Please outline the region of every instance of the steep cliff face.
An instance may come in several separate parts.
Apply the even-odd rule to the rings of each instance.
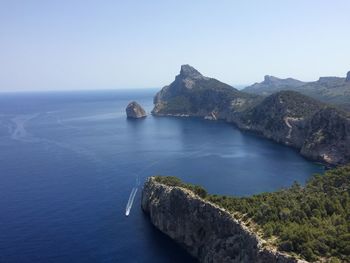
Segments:
[[[192,67],[184,65],[173,83],[165,87],[156,95],[154,101],[155,105],[152,114],[162,116],[189,116],[202,117],[213,120],[221,119],[234,124],[240,128],[258,133],[277,142],[291,146],[301,150],[301,154],[311,159],[331,164],[342,164],[350,161],[349,151],[350,132],[348,128],[350,120],[347,114],[334,109],[331,114],[328,110],[323,110],[327,105],[297,92],[291,91],[281,91],[266,97],[250,95],[237,90],[232,87],[212,78],[205,77]],[[332,80],[322,78],[318,81],[329,83]],[[270,76],[265,82],[276,82]]]
[[[294,258],[288,255],[267,247],[259,237],[241,222],[225,210],[200,198],[184,188],[166,185],[156,182],[152,176],[146,182],[143,189],[141,205],[144,212],[148,214],[153,224],[161,231],[170,237],[182,246],[193,256],[201,262],[234,262],[249,263],[253,262],[262,263],[286,263],[305,262]]]
[[[340,164],[349,162],[350,158],[350,118],[344,114],[340,113],[337,109],[326,107],[315,113],[307,124],[308,125],[307,129],[308,133],[301,149],[302,154],[311,158],[335,164]]]
[[[233,120],[240,128],[257,132],[268,138],[284,144],[299,148],[303,145],[307,132],[307,123],[314,113],[322,108],[323,104],[315,100],[293,91],[280,91],[266,98],[260,103],[251,109],[246,111],[240,115],[238,119]]]

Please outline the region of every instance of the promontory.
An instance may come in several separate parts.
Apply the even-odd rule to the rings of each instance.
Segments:
[[[161,176],[150,177],[145,183],[142,194],[142,209],[149,217],[154,226],[175,241],[201,262],[281,263],[310,262],[350,262],[349,218],[350,214],[350,165],[327,171],[324,175],[314,175],[304,187],[296,183],[289,188],[270,193],[263,193],[248,197],[221,196],[207,193],[205,189],[200,186],[183,183],[177,177]]]

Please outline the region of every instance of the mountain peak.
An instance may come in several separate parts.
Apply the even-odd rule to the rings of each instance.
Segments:
[[[193,67],[187,64],[181,66],[180,75],[185,78],[188,77],[196,78],[201,77],[203,77],[202,74]]]
[[[264,82],[270,83],[275,81],[278,80],[279,80],[279,79],[273,76],[269,75],[265,75],[264,78]]]

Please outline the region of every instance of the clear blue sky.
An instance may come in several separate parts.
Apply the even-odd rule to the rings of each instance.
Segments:
[[[172,81],[179,70],[181,64],[191,64],[204,74],[221,80],[230,84],[248,84],[259,81],[267,74],[282,77],[292,77],[310,81],[326,75],[344,76],[350,69],[350,1],[346,0],[276,0],[236,1],[232,0],[208,1],[204,0],[170,1],[133,1],[45,0],[41,1],[31,0],[0,0],[0,90],[98,89],[115,88],[161,87]]]

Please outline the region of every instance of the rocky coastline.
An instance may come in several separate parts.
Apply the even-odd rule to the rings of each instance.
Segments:
[[[154,96],[154,107],[152,114],[156,116],[198,117],[210,120],[223,120],[232,124],[243,130],[250,131],[277,142],[297,149],[301,155],[311,160],[323,163],[329,166],[333,166],[350,162],[350,119],[349,114],[329,105],[294,91],[280,91],[267,97],[245,93],[215,79],[202,76],[197,70],[188,65],[183,65],[179,74],[171,84],[165,87]]]
[[[143,210],[149,217],[154,226],[174,240],[193,256],[201,262],[237,262],[246,263],[250,262],[265,263],[305,263],[306,261],[301,260],[285,253],[279,251],[275,248],[268,246],[266,242],[257,234],[249,228],[246,224],[224,209],[201,198],[191,191],[181,187],[165,185],[156,181],[154,177],[150,177],[145,183],[142,193],[141,205]]]

